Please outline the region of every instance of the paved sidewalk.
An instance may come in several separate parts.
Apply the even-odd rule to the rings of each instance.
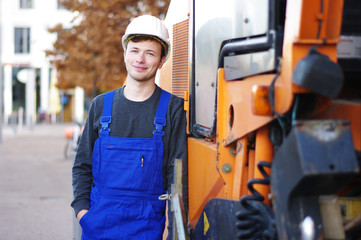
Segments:
[[[65,160],[63,152],[65,143],[64,130],[69,124],[43,124],[39,125],[35,125],[31,131],[25,127],[20,131],[15,132],[11,127],[3,127],[2,138],[2,142],[0,145],[0,240],[69,240],[73,238],[73,212],[70,205],[72,199],[71,176],[71,172],[72,160]]]

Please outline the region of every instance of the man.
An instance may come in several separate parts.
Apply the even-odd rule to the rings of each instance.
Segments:
[[[176,158],[186,160],[186,120],[183,105],[183,100],[164,91],[155,84],[155,77],[157,70],[161,68],[169,56],[170,46],[168,31],[161,21],[153,16],[145,15],[134,19],[127,28],[122,40],[124,51],[124,59],[127,71],[126,86],[111,92],[99,96],[94,99],[91,106],[73,166],[73,182],[74,198],[72,206],[83,230],[82,239],[162,239],[165,222],[165,202],[158,199],[160,195],[170,192],[170,187],[173,180],[173,163]]]

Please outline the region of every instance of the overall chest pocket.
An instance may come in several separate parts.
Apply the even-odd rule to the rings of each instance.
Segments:
[[[159,177],[159,171],[161,171],[161,163],[157,158],[156,148],[149,144],[151,146],[128,145],[130,144],[118,145],[110,144],[106,146],[103,146],[102,153],[102,157],[100,161],[100,177],[104,185],[108,188],[114,188],[112,189],[147,191],[151,190],[156,181],[156,178]]]
[[[139,164],[140,166],[144,166],[144,160],[151,161],[149,160],[153,159],[153,155],[156,150],[156,149],[152,147],[128,146],[110,145],[105,147],[103,151],[103,155],[102,159],[106,162],[110,162],[116,164],[124,164],[135,165]]]

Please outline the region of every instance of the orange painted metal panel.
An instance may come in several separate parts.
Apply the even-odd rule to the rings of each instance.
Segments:
[[[218,75],[218,101],[217,124],[219,143],[226,146],[230,144],[268,123],[273,120],[273,117],[267,116],[254,115],[252,111],[252,87],[255,85],[270,85],[271,82],[275,75],[273,74],[268,74],[251,77],[241,81],[224,81],[224,70],[219,68]],[[229,123],[232,118],[232,124]],[[232,117],[229,115],[233,112]]]
[[[323,43],[324,41],[337,43],[340,32],[341,26],[341,21],[338,20],[342,18],[343,0],[323,0],[323,5],[321,8],[321,2],[312,0],[303,0],[302,3],[300,17],[299,33],[296,41],[300,42],[309,43]]]
[[[248,180],[248,150],[247,146],[248,142],[247,137],[245,137],[237,141],[236,155],[234,167],[234,175],[233,186],[232,199],[240,199],[242,195],[248,194],[247,193],[248,189],[246,184]]]
[[[208,201],[209,200],[214,197],[225,197],[224,182],[220,176],[217,167],[217,160],[216,145],[217,144],[200,139],[192,138],[188,138],[188,169],[189,191],[189,217],[191,224],[195,224],[199,217],[203,208]]]
[[[293,97],[295,93],[303,93],[308,90],[293,84],[292,79],[293,69],[300,59],[306,56],[310,47],[318,44],[317,50],[326,55],[333,61],[337,61],[337,45],[341,28],[343,0],[324,0],[323,10],[321,13],[320,1],[306,0],[301,1],[288,1],[287,6],[284,41],[282,59],[282,63],[280,76],[275,85],[275,105],[277,111],[281,114],[286,113],[291,107],[293,103]],[[321,44],[328,43],[325,45]]]
[[[257,166],[257,165],[260,161],[271,162],[272,162],[273,156],[273,146],[269,138],[269,129],[270,127],[268,125],[258,130],[256,135],[255,150],[255,165],[256,169],[254,171],[254,178],[259,179],[264,179],[264,177],[261,173]],[[263,185],[257,184],[259,185],[255,185],[255,190],[257,190],[260,194],[264,196],[265,200],[264,202],[268,203],[269,204],[270,202],[268,198],[268,195],[270,191],[270,186],[268,185]],[[268,174],[270,175],[270,169],[265,169]]]
[[[254,179],[255,175],[254,177],[255,171],[255,150],[251,149],[253,150],[249,150],[248,159],[248,181],[252,179]],[[247,187],[246,191],[247,189],[246,195],[250,195],[252,194],[248,189]]]

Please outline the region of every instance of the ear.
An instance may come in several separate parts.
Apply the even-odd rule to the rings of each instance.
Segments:
[[[160,63],[158,69],[161,69],[165,62],[165,57],[163,56],[160,61]]]
[[[126,54],[126,50],[124,50],[123,55],[123,60],[125,63]]]

